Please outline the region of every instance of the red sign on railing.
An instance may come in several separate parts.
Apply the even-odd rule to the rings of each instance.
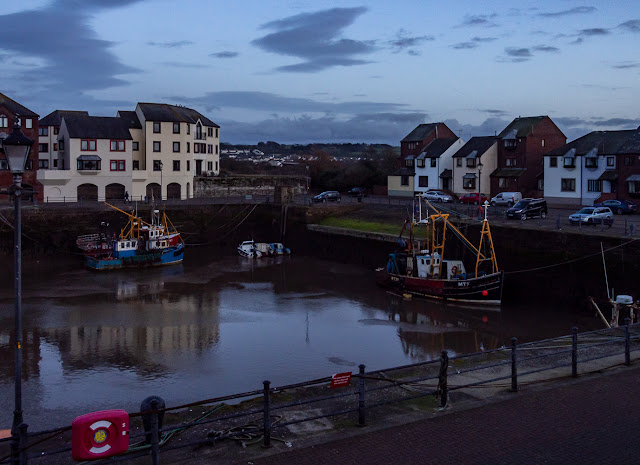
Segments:
[[[332,379],[330,387],[332,389],[349,386],[351,380],[352,372],[346,372],[344,373],[340,373],[332,375]]]

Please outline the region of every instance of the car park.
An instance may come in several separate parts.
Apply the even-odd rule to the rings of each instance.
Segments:
[[[492,206],[506,206],[511,207],[519,201],[522,200],[522,194],[519,192],[502,192],[493,197],[490,202]]]
[[[437,190],[430,190],[423,193],[422,196],[425,200],[436,202],[453,202],[453,197],[445,192]]]
[[[609,200],[606,200],[600,203],[594,203],[593,207],[607,207],[611,209],[615,213],[621,215],[627,213],[634,213],[638,211],[638,206],[630,201],[624,200],[618,200],[613,199]]]
[[[537,199],[531,198],[525,198],[516,203],[513,207],[509,208],[506,212],[507,219],[519,219],[525,221],[527,218],[538,217],[545,219],[548,211],[546,200],[541,198]]]
[[[368,196],[368,192],[365,188],[359,187],[355,187],[351,189],[345,193],[349,196],[354,197],[366,197]]]
[[[569,222],[572,224],[604,224],[609,225],[613,224],[613,213],[609,207],[584,207],[576,213],[569,216]]]
[[[461,198],[460,196],[459,202],[465,204],[470,204],[477,205],[486,201],[487,201],[487,197],[483,194],[475,193],[464,194]]]
[[[340,192],[336,191],[325,191],[313,197],[312,201],[315,203],[332,201],[339,202],[340,202],[341,198]]]

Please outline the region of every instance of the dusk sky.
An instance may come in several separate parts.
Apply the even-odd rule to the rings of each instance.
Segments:
[[[640,124],[640,3],[636,0],[585,2],[566,0],[528,2],[480,1],[315,1],[119,0],[28,0],[19,2],[4,1],[0,21],[0,91],[42,116],[54,110],[86,110],[95,116],[115,116],[117,110],[133,110],[137,102],[171,103],[194,108],[220,125],[221,142],[253,144],[268,140],[284,143],[337,142],[396,144],[418,124],[443,121],[464,139],[499,132],[516,116],[549,115],[570,140],[595,130],[636,129]]]

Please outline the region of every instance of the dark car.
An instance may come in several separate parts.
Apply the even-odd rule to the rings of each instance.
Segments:
[[[506,212],[506,218],[526,220],[527,218],[536,217],[546,218],[547,212],[547,205],[546,200],[542,199],[525,198],[516,203],[513,207],[509,208]]]
[[[340,192],[336,191],[326,191],[313,197],[312,201],[315,203],[333,201],[340,202],[341,198]]]
[[[366,189],[361,187],[355,187],[351,189],[350,189],[346,194],[351,197],[367,197],[368,193]]]
[[[594,203],[593,207],[609,207],[613,213],[621,215],[627,213],[634,213],[638,211],[638,206],[630,201],[624,200],[617,200],[613,199],[611,200],[606,200],[600,203]]]
[[[483,194],[475,193],[464,194],[461,198],[460,196],[459,202],[465,204],[472,204],[477,205],[486,201],[487,201],[487,197]]]

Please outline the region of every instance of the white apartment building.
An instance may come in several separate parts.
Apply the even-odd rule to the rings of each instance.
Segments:
[[[444,138],[432,140],[415,159],[414,192],[425,192],[431,189],[437,189],[452,190],[452,181],[453,155],[464,145],[464,141],[457,137],[455,138]]]

